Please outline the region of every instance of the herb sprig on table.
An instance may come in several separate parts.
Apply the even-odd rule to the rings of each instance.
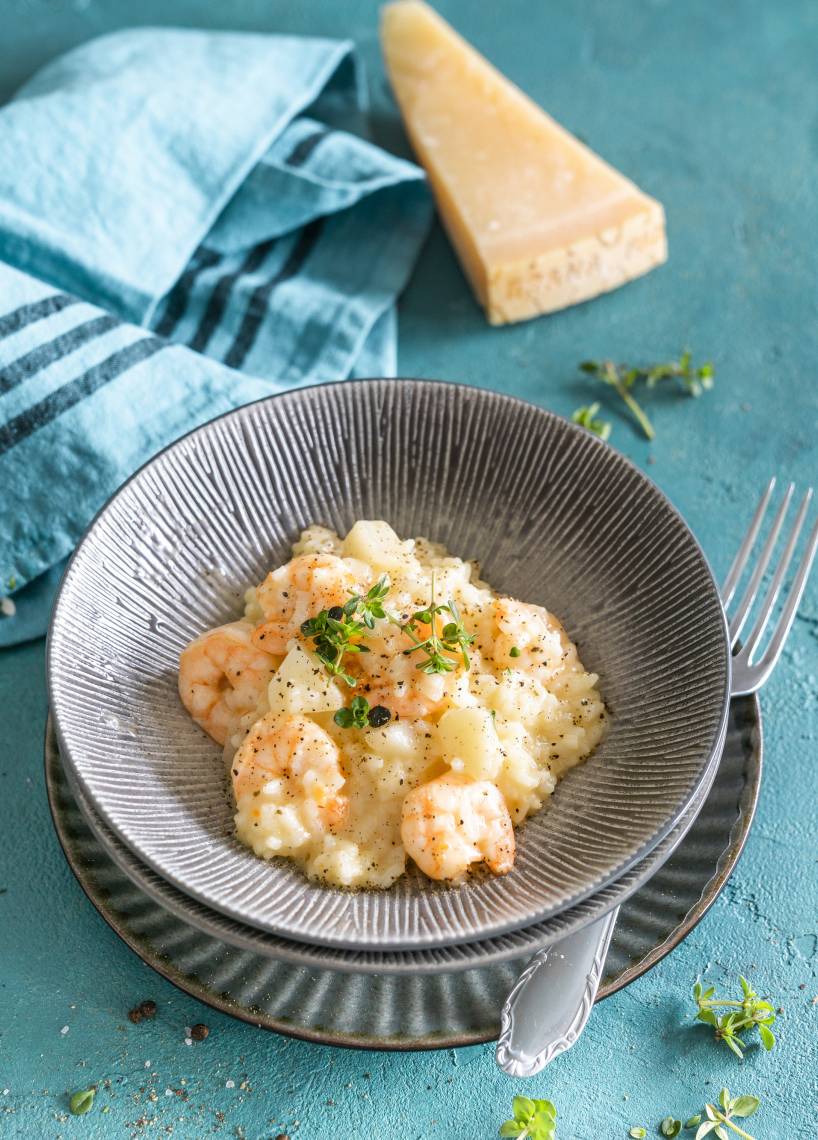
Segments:
[[[753,1140],[749,1133],[735,1123],[735,1119],[744,1119],[754,1114],[759,1107],[760,1099],[752,1095],[744,1095],[732,1098],[727,1088],[722,1088],[718,1106],[709,1103],[705,1105],[705,1114],[707,1118],[698,1126],[694,1140],[701,1140],[711,1132],[720,1140],[729,1140],[725,1126],[746,1140]]]
[[[697,367],[693,364],[691,351],[685,350],[678,359],[642,367],[616,363],[610,360],[584,361],[579,366],[582,371],[595,377],[603,383],[614,389],[629,409],[645,436],[650,440],[655,439],[655,431],[649,418],[634,395],[634,390],[640,385],[650,392],[665,381],[678,381],[683,392],[693,397],[699,397],[704,391],[712,388],[714,383],[714,367],[710,361]],[[593,404],[576,410],[571,418],[606,440],[610,434],[610,424],[595,418],[600,405]]]
[[[546,1100],[515,1096],[512,1103],[513,1118],[506,1121],[499,1129],[499,1136],[518,1140],[554,1140],[556,1133],[556,1108],[552,1103]]]
[[[729,1140],[727,1128],[747,1140],[755,1139],[734,1121],[738,1119],[745,1119],[756,1112],[760,1104],[760,1098],[752,1095],[744,1095],[733,1098],[727,1088],[721,1088],[718,1105],[706,1104],[703,1111],[691,1117],[682,1124],[681,1120],[668,1116],[663,1119],[658,1126],[658,1132],[661,1136],[673,1138],[679,1136],[682,1130],[697,1130],[692,1140],[701,1140],[711,1133],[720,1140]],[[645,1140],[649,1132],[644,1126],[636,1125],[629,1129],[628,1136],[634,1140]]]
[[[714,997],[715,987],[704,988],[701,982],[697,981],[693,989],[693,996],[698,1008],[696,1019],[713,1027],[717,1041],[723,1041],[738,1057],[743,1058],[746,1043],[739,1034],[754,1027],[758,1030],[762,1046],[768,1051],[774,1047],[776,1038],[771,1028],[776,1016],[773,1006],[768,1000],[760,998],[743,976],[739,976],[742,993],[741,999],[729,999]],[[718,1013],[719,1009],[727,1012]]]

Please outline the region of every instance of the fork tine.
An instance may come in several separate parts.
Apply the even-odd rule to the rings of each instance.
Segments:
[[[754,601],[778,539],[784,519],[794,492],[794,484],[790,483],[774,519],[772,527],[737,611],[729,623],[729,633],[732,646],[737,641]]]
[[[744,642],[743,650],[749,663],[759,643],[773,612],[786,573],[796,547],[798,538],[814,491],[810,487],[806,492],[800,505],[790,537],[776,569],[775,575],[762,604],[761,611],[750,633]]]
[[[760,677],[757,688],[763,683],[775,666],[782,651],[787,637],[795,618],[798,607],[808,580],[818,545],[818,519],[812,530],[799,568],[790,590],[788,598],[768,647],[759,665]]]
[[[721,589],[721,593],[724,609],[730,604],[741,576],[747,563],[748,558],[756,539],[765,513],[776,484],[776,477],[773,476],[760,500],[747,532],[739,548]]]

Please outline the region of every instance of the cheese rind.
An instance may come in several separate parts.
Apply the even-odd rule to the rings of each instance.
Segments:
[[[566,131],[485,60],[422,0],[397,0],[383,9],[382,38],[387,70],[414,150],[426,169],[444,223],[476,295],[493,324],[513,322],[566,307],[615,288],[667,260],[664,208]]]

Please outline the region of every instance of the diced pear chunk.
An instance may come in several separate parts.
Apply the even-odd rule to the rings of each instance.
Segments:
[[[369,564],[377,571],[396,570],[404,564],[407,556],[402,543],[392,528],[384,521],[368,521],[362,520],[355,523],[343,541],[342,556],[356,559]]]
[[[437,727],[437,744],[443,759],[458,770],[476,779],[494,779],[499,772],[503,761],[501,746],[490,711],[480,708],[451,708],[441,718]]]
[[[318,658],[297,644],[289,650],[277,672],[270,682],[268,692],[270,710],[275,712],[312,713],[335,711],[342,707],[345,701],[336,683],[326,672]]]

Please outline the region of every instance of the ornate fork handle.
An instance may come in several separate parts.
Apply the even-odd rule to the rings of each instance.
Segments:
[[[497,1065],[511,1076],[526,1077],[533,1075],[576,1042],[590,1016],[619,908],[582,930],[537,953],[522,972],[501,1011],[501,1030],[496,1053]],[[811,529],[796,572],[766,649],[762,651],[762,640],[773,614],[813,496],[812,488],[807,489],[753,627],[744,644],[738,640],[760,591],[796,488],[790,483],[733,617],[728,612],[755,545],[777,482],[774,477],[764,492],[720,593],[729,624],[729,639],[733,654],[731,696],[755,693],[765,682],[780,658],[818,551],[818,520]]]
[[[572,1046],[581,1033],[591,1013],[618,912],[616,908],[600,919],[534,955],[508,996],[501,1015],[501,1029],[496,1054],[498,1066],[511,1076],[526,1077],[534,1075],[558,1055]]]

